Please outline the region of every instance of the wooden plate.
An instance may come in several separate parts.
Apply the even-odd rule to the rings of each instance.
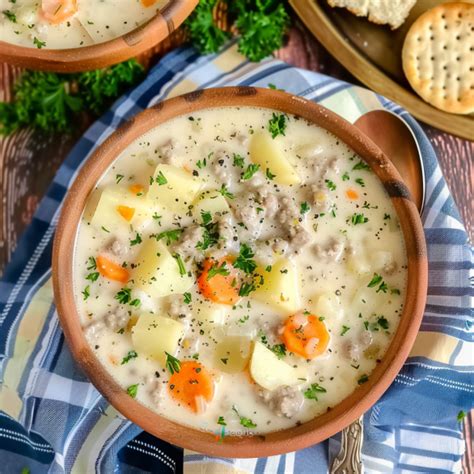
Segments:
[[[198,3],[198,0],[171,0],[149,21],[135,29],[121,36],[105,42],[82,47],[67,49],[42,49],[20,46],[0,41],[0,60],[17,66],[30,69],[68,73],[86,71],[109,66],[124,61],[141,54],[161,42],[180,26],[183,21],[189,16]]]
[[[474,117],[450,114],[437,109],[422,100],[411,88],[403,73],[401,62],[401,50],[406,33],[413,22],[425,11],[443,2],[434,0],[418,0],[404,24],[394,32],[387,26],[376,25],[361,17],[357,17],[344,9],[329,7],[326,0],[290,0],[290,4],[309,29],[328,51],[358,79],[370,88],[399,104],[420,120],[447,132],[469,139],[474,141]]]

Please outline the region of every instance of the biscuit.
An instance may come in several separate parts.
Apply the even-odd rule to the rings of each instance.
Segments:
[[[469,114],[474,112],[474,5],[462,2],[441,4],[425,12],[413,23],[408,32],[405,39],[402,52],[402,61],[405,74],[412,88],[427,102],[439,109],[447,112],[459,114]]]

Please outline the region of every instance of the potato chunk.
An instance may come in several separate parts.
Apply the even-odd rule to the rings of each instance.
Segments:
[[[165,244],[160,241],[151,238],[143,243],[136,261],[136,266],[131,274],[131,278],[134,282],[135,287],[142,290],[151,297],[161,297],[176,293],[181,294],[190,289],[194,282],[193,278],[186,273],[182,276],[177,260],[168,250]]]
[[[251,343],[250,338],[238,336],[226,336],[223,341],[217,344],[215,351],[215,359],[216,367],[220,370],[227,373],[237,373],[244,370],[250,357],[251,347]]]
[[[273,265],[269,272],[259,267],[255,281],[257,289],[250,296],[262,302],[270,305],[282,314],[287,315],[297,312],[300,308],[300,295],[298,283],[298,272],[296,266],[288,259],[282,258]]]
[[[253,379],[257,384],[268,390],[274,390],[279,387],[285,385],[291,386],[300,383],[298,379],[301,375],[300,371],[281,360],[269,349],[260,342],[255,342],[250,364],[250,372]]]
[[[206,301],[202,301],[195,304],[194,312],[196,319],[206,325],[213,326],[220,326],[224,324],[225,316],[225,309],[224,305],[217,304]]]
[[[118,231],[125,229],[131,224],[136,226],[141,224],[146,220],[150,218],[153,210],[152,202],[147,199],[143,196],[137,196],[136,193],[132,193],[128,188],[120,186],[111,186],[103,189],[101,193],[91,220],[91,224],[99,228],[104,227],[111,232]]]
[[[203,192],[199,195],[194,204],[193,213],[195,218],[197,222],[201,222],[202,217],[202,213],[209,212],[215,221],[216,214],[227,214],[230,210],[227,202],[223,195],[219,191],[213,190]]]
[[[132,327],[132,340],[135,350],[140,354],[144,354],[155,359],[164,367],[166,360],[166,352],[173,355],[176,351],[179,339],[183,337],[184,333],[184,325],[180,322],[166,317],[144,314],[139,317],[138,322]]]
[[[287,185],[297,184],[301,181],[295,170],[284,155],[278,138],[274,139],[266,132],[262,132],[253,134],[252,136],[249,148],[251,161],[259,165],[264,173],[267,169],[275,175],[274,182]]]
[[[333,293],[329,292],[327,293],[322,293],[317,295],[311,299],[315,302],[311,307],[312,312],[316,315],[331,319],[337,319],[342,318],[344,314],[344,310],[339,297]]]
[[[192,203],[203,184],[201,180],[192,176],[192,174],[181,168],[166,164],[159,164],[156,168],[154,175],[154,182],[149,187],[147,197],[151,200],[177,214],[183,214],[187,212],[189,207]]]

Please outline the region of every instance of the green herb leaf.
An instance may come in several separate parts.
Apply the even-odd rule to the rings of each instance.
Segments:
[[[132,246],[137,245],[142,243],[142,239],[140,234],[137,231],[135,238],[130,240],[130,245]]]
[[[137,398],[136,397],[138,390],[138,388],[139,384],[132,384],[134,385],[130,385],[127,389],[127,394],[133,398]]]
[[[285,135],[286,125],[286,117],[284,114],[280,114],[272,113],[272,117],[269,121],[268,125],[268,129],[271,134],[273,139],[280,135]]]
[[[281,359],[286,356],[286,346],[283,344],[277,344],[270,347],[270,348],[275,355],[277,355],[278,359]]]
[[[257,263],[253,259],[254,253],[250,246],[243,242],[240,247],[239,254],[234,263],[233,262],[233,267],[239,269],[243,271],[247,274],[253,273],[257,267]]]
[[[344,174],[342,176],[342,181],[348,181],[350,178],[348,172],[344,172]]]
[[[249,164],[246,169],[241,175],[241,179],[244,180],[248,180],[252,178],[256,172],[260,169],[260,165],[256,164]]]
[[[269,180],[273,180],[276,176],[276,175],[271,173],[269,169],[267,167],[266,172],[266,176]]]
[[[17,23],[17,19],[15,13],[14,13],[9,10],[5,10],[2,12],[5,17],[10,21],[14,23]]]
[[[223,416],[219,416],[218,421],[217,419],[217,424],[221,425],[222,426],[227,426],[227,425]]]
[[[230,199],[234,199],[235,196],[231,193],[230,193],[227,188],[223,183],[219,191],[221,194],[223,196]]]
[[[186,304],[190,304],[192,300],[192,296],[191,293],[187,292],[186,291],[183,295],[183,302]]]
[[[309,212],[311,208],[310,209],[310,205],[306,202],[302,202],[300,206],[300,214],[304,215],[305,214]]]
[[[352,169],[355,170],[369,170],[371,169],[369,165],[361,160],[355,165],[354,165]]]
[[[184,262],[182,259],[182,258],[178,253],[174,253],[172,256],[176,261],[178,266],[179,272],[181,276],[186,275],[187,272],[186,269]]]
[[[254,283],[247,283],[245,282],[240,285],[239,292],[238,291],[239,296],[244,297],[249,296],[251,292],[255,291],[256,289],[256,287]]]
[[[91,272],[86,276],[86,280],[88,280],[94,282],[99,278],[100,274],[99,272]]]
[[[313,383],[306,389],[304,393],[303,393],[305,398],[312,400],[318,401],[318,393],[325,393],[328,391],[323,387],[318,384],[318,383]]]
[[[97,267],[95,258],[93,257],[89,257],[88,260],[88,264],[87,269],[88,271],[92,270],[96,270]]]
[[[155,182],[159,185],[161,186],[167,184],[168,182],[167,178],[164,175],[162,171],[159,171],[158,175],[155,178]]]
[[[368,376],[365,374],[364,374],[357,380],[359,381],[357,381],[359,385],[361,385],[365,383],[369,380]]]
[[[166,245],[170,245],[173,242],[178,241],[183,231],[183,229],[175,229],[173,230],[165,231],[153,236],[155,237],[157,241],[164,239],[166,240]]]
[[[217,275],[228,276],[230,273],[229,268],[228,270],[226,261],[223,261],[219,267],[218,263],[213,264],[209,270],[207,276],[207,280],[209,280],[215,276]]]
[[[457,420],[458,422],[462,422],[466,417],[467,416],[466,412],[465,412],[462,410],[458,412],[457,416]]]
[[[82,292],[83,298],[84,301],[88,299],[90,296],[90,287],[91,286],[87,285]]]
[[[136,351],[132,350],[131,349],[123,359],[122,358],[121,365],[123,365],[127,363],[131,360],[138,357],[138,355]]]
[[[240,168],[243,168],[245,164],[245,158],[238,154],[233,154],[233,165]]]
[[[372,288],[376,286],[381,283],[383,279],[382,276],[376,273],[375,272],[371,280],[367,286],[370,288]]]
[[[351,221],[353,225],[362,224],[367,223],[369,219],[366,217],[365,217],[363,213],[354,213],[351,218]]]
[[[128,304],[131,300],[131,289],[126,287],[123,287],[122,289],[118,291],[114,298],[118,300],[120,304]]]
[[[350,327],[345,325],[343,325],[341,331],[340,335],[342,336],[346,334],[350,329]]]
[[[325,179],[326,187],[330,190],[332,191],[336,190],[336,185],[332,180],[326,179]]]
[[[257,425],[250,419],[242,416],[239,413],[236,407],[234,406],[233,405],[232,409],[237,415],[238,416],[240,420],[240,424],[244,427],[249,428],[256,428]]]
[[[362,187],[365,187],[365,183],[363,179],[362,178],[358,178],[354,181]]]
[[[166,367],[167,369],[170,373],[172,375],[175,373],[179,373],[181,368],[181,364],[179,360],[167,352],[165,350],[166,358]]]

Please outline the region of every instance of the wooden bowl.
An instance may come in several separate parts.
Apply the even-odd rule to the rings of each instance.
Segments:
[[[141,26],[121,36],[105,42],[83,47],[64,49],[42,49],[26,47],[0,41],[0,60],[17,66],[30,69],[66,73],[78,72],[102,68],[127,60],[140,54],[159,43],[180,26],[196,6],[199,0],[171,0],[157,15]]]
[[[386,156],[359,130],[339,116],[321,106],[300,97],[277,91],[247,87],[230,87],[197,91],[159,103],[128,121],[107,139],[96,151],[79,173],[66,198],[56,233],[53,252],[53,277],[55,300],[66,339],[75,359],[88,375],[92,382],[110,403],[126,417],[148,432],[171,443],[193,450],[213,455],[229,457],[259,457],[298,450],[322,441],[341,430],[359,417],[377,401],[395,378],[407,357],[413,344],[421,322],[427,294],[427,255],[423,229],[416,207],[398,173]],[[151,129],[177,116],[194,113],[198,110],[222,106],[252,106],[268,108],[299,116],[331,132],[367,161],[384,185],[399,217],[406,245],[408,264],[407,296],[397,331],[383,359],[371,374],[368,382],[360,386],[349,396],[329,411],[302,425],[268,434],[249,437],[226,436],[222,442],[217,442],[214,434],[178,424],[155,413],[129,396],[115,381],[95,356],[84,336],[74,301],[73,286],[73,254],[77,228],[89,194],[110,164],[128,145]]]

